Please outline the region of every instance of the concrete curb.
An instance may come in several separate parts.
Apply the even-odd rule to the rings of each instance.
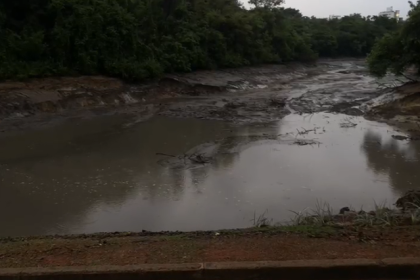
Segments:
[[[0,280],[28,280],[69,280],[74,279],[81,280],[116,279],[120,280],[143,279],[152,279],[156,280],[167,279],[175,280],[204,279],[242,280],[253,279],[277,279],[353,279],[420,279],[420,258],[400,258],[396,259],[371,260],[363,259],[339,260],[310,260],[273,262],[269,261],[259,262],[213,263],[181,264],[153,264],[126,266],[96,266],[74,267],[38,268],[4,269],[0,269]]]

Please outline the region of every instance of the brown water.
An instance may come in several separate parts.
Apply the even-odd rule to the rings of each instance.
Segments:
[[[392,203],[408,189],[419,187],[420,142],[398,141],[392,138],[392,134],[403,134],[386,125],[354,117],[351,121],[358,124],[355,128],[341,128],[339,124],[348,120],[348,116],[321,113],[310,116],[290,115],[278,122],[268,124],[236,126],[223,122],[158,117],[127,127],[129,120],[118,116],[101,117],[91,120],[73,120],[58,126],[31,131],[0,134],[0,236],[109,232],[117,231],[204,230],[247,227],[251,226],[254,213],[260,214],[268,210],[266,216],[277,222],[289,221],[292,210],[297,211],[314,206],[317,200],[327,201],[337,210],[345,206],[372,209],[375,201]],[[212,163],[183,166],[170,164],[171,158],[155,155],[159,153],[178,155],[206,142],[215,155]],[[301,146],[293,144],[297,139],[318,141],[312,145]],[[298,130],[316,128],[316,132],[295,136]]]

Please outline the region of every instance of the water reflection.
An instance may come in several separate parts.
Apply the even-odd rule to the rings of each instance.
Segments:
[[[318,198],[327,201],[336,209],[346,206],[358,207],[371,205],[374,201],[393,200],[411,186],[419,182],[417,176],[420,142],[397,142],[391,138],[392,128],[359,118],[353,119],[359,126],[345,130],[338,124],[349,116],[322,114],[315,114],[309,118],[297,115],[289,115],[280,122],[261,125],[235,126],[226,123],[188,119],[153,118],[146,122],[127,127],[127,119],[118,117],[100,118],[91,121],[75,120],[62,126],[30,132],[7,134],[0,137],[0,235],[34,235],[56,233],[88,233],[106,231],[177,230],[199,230],[244,227],[250,226],[254,212],[261,213],[268,209],[270,218],[280,222],[289,219],[292,210],[298,211],[314,205]],[[185,168],[162,165],[160,153],[171,155],[183,154],[196,147],[204,147],[218,151],[211,164],[189,166]],[[261,135],[279,135],[316,127],[323,128],[302,137],[319,140],[320,146],[304,146],[292,145],[296,136],[289,133],[289,140],[261,140]]]
[[[186,123],[181,120],[155,120],[142,124],[131,130],[122,130],[125,119],[105,118],[100,120],[72,122],[59,127],[23,134],[4,135],[0,140],[0,219],[2,224],[0,235],[18,235],[58,233],[67,233],[83,229],[94,221],[86,220],[86,213],[98,211],[106,205],[107,209],[116,209],[138,194],[151,202],[163,197],[176,201],[182,199],[184,187],[191,184],[185,181],[201,182],[210,166],[195,170],[176,170],[163,168],[157,164],[156,152],[164,152],[170,154],[179,154],[203,142],[232,134],[234,128],[220,122],[208,122],[206,128],[201,121],[190,120]]]
[[[409,190],[419,187],[420,179],[418,173],[419,169],[420,147],[420,142],[416,141],[409,142],[396,140],[390,137],[384,139],[380,134],[373,131],[368,131],[364,137],[362,149],[366,155],[368,167],[378,174],[385,174],[389,179],[390,185],[398,196],[404,195]]]

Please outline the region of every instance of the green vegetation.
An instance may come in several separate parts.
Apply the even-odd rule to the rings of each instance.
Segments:
[[[388,71],[389,71],[397,75],[404,75],[405,71],[412,67],[416,71],[417,76],[420,75],[420,4],[420,0],[415,4],[410,1],[411,10],[409,13],[409,18],[405,21],[400,29],[383,37],[373,48],[368,60],[370,72],[375,75],[381,77],[386,75]]]
[[[252,9],[248,10],[237,0],[31,0],[0,1],[0,80],[50,76],[102,74],[135,81],[158,77],[167,72],[186,72],[195,70],[245,66],[261,63],[274,63],[294,61],[315,61],[317,57],[354,56],[367,56],[376,41],[387,33],[399,30],[399,23],[395,20],[382,17],[363,17],[358,14],[332,20],[303,17],[298,10],[282,8],[283,0],[251,0]],[[414,19],[419,17],[414,11],[411,19],[405,26],[403,36],[410,36]],[[411,45],[414,49],[418,42]],[[383,40],[390,40],[390,35]]]
[[[331,206],[327,203],[318,201],[314,210],[306,209],[300,212],[293,212],[295,215],[291,222],[292,225],[297,226],[318,226],[322,227],[347,226],[365,227],[382,226],[399,226],[420,225],[420,206],[414,203],[406,202],[409,207],[403,211],[396,209],[388,208],[386,203],[378,204],[375,203],[375,207],[373,211],[367,212],[362,209],[358,211],[349,209],[342,215],[335,215]]]

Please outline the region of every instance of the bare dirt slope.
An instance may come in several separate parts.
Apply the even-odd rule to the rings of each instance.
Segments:
[[[396,88],[392,93],[394,100],[380,105],[373,108],[370,114],[373,115],[378,115],[390,118],[394,117],[398,115],[403,116],[420,116],[420,83],[408,83]]]

